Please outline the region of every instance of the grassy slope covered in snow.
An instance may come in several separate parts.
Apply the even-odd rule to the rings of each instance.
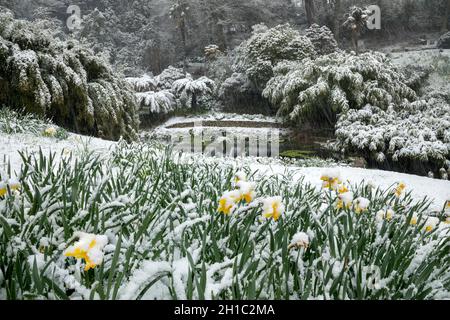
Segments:
[[[408,193],[396,198],[392,189],[382,190],[363,184],[349,187],[356,198],[360,196],[370,199],[368,210],[358,214],[356,208],[337,209],[337,195],[327,190],[321,190],[286,175],[258,175],[245,168],[256,187],[256,198],[250,203],[240,202],[229,216],[216,211],[223,192],[233,189],[235,168],[223,161],[207,162],[180,160],[175,156],[152,147],[119,145],[110,155],[65,153],[58,160],[41,153],[31,156],[24,154],[19,190],[10,190],[0,198],[0,299],[17,299],[28,298],[71,299],[83,298],[118,299],[154,298],[171,299],[239,299],[254,298],[305,299],[410,298],[415,299],[448,298],[450,289],[448,225],[443,223],[425,232],[429,204],[425,201],[415,202]],[[84,272],[84,261],[63,256],[64,250],[75,241],[74,234],[79,231],[108,236],[103,262],[93,269]],[[281,196],[286,209],[278,221],[262,218],[262,201],[269,196]],[[299,232],[306,232],[309,244],[295,247],[292,238]],[[377,211],[389,209],[395,212],[391,219],[377,219]],[[443,208],[437,215],[442,222],[445,218]],[[410,223],[417,216],[417,224]]]

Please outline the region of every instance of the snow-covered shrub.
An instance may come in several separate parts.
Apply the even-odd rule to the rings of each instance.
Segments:
[[[199,102],[202,98],[206,98],[213,95],[215,87],[215,83],[210,79],[206,77],[202,77],[194,80],[188,73],[185,78],[180,79],[176,80],[173,84],[172,89],[179,101],[182,108],[196,108]]]
[[[441,100],[433,98],[429,100],[419,100],[411,103],[405,102],[397,106],[392,106],[384,110],[377,106],[367,105],[359,110],[349,110],[341,115],[336,126],[337,143],[333,146],[338,150],[348,153],[356,152],[365,156],[365,158],[372,162],[388,168],[425,174],[430,171],[436,173],[450,168],[450,105]]]
[[[175,110],[177,104],[174,95],[170,91],[167,90],[142,92],[137,92],[136,97],[140,105],[140,113],[143,114],[149,113],[154,114],[166,114]]]
[[[34,113],[48,117],[61,126],[80,133],[96,135],[103,138],[112,139],[118,139],[122,136],[131,140],[137,137],[138,118],[136,111],[136,103],[132,92],[127,89],[124,81],[115,75],[109,65],[79,44],[75,42],[62,42],[49,36],[30,22],[15,20],[10,14],[0,14],[0,104],[4,104],[14,108],[23,108],[28,112]]]
[[[384,111],[390,104],[401,103],[405,98],[411,101],[416,99],[416,93],[405,84],[405,78],[388,60],[383,53],[365,53],[359,56],[343,52],[338,52],[319,57],[314,60],[306,59],[301,62],[282,62],[275,69],[275,76],[268,83],[266,88],[263,92],[263,96],[270,100],[273,105],[279,107],[278,113],[291,120],[298,121],[306,120],[330,126],[335,125],[337,114],[352,109],[359,109],[368,104],[378,107]]]
[[[241,44],[236,50],[236,56],[234,68],[236,72],[244,72],[254,84],[262,90],[265,86],[267,82],[273,75],[273,68],[278,62],[286,60],[291,61],[300,61],[306,58],[314,57],[316,54],[314,46],[308,38],[302,35],[288,24],[283,24],[270,29],[263,29],[259,28],[257,32],[254,32],[251,38]]]
[[[316,51],[319,55],[323,55],[332,53],[338,50],[338,44],[334,37],[333,33],[328,27],[324,26],[320,26],[316,24],[312,24],[306,31],[306,35],[311,41]]]
[[[156,77],[157,85],[159,89],[164,90],[168,90],[172,89],[172,87],[175,81],[186,77],[186,73],[180,68],[176,68],[172,66],[169,66],[169,67],[162,71],[162,73]]]
[[[125,81],[129,83],[136,92],[144,92],[153,91],[157,89],[158,83],[157,79],[147,74],[142,75],[144,76],[138,77],[131,77],[125,78]]]

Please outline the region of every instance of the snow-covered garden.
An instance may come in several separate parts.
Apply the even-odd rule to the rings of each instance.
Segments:
[[[306,6],[307,27],[289,23],[254,23],[245,36],[216,36],[217,44],[200,47],[189,38],[195,15],[187,4],[197,5],[197,0],[168,0],[172,5],[164,9],[137,1],[128,13],[112,10],[113,5],[91,9],[82,26],[68,34],[58,24],[58,19],[39,6],[31,19],[23,19],[23,7],[0,3],[0,300],[38,299],[175,300],[273,300],[450,299],[450,51],[445,48],[402,52],[367,50],[358,45],[369,14],[364,8],[350,7],[334,25],[318,13],[314,22]],[[173,21],[178,39],[174,46],[145,19],[153,14],[152,8]],[[217,145],[231,147],[232,151],[209,152]],[[326,16],[330,8],[317,7]],[[443,34],[436,45],[447,43]],[[328,26],[316,24],[322,19]],[[231,41],[226,47],[220,41]]]

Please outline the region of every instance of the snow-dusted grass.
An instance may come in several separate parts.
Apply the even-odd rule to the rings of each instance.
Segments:
[[[32,114],[19,113],[6,107],[0,107],[0,132],[8,134],[25,133],[40,134],[44,131],[46,127],[50,125],[50,122],[44,119]]]
[[[370,201],[367,210],[357,214],[358,203],[347,209],[337,209],[337,195],[329,190],[319,190],[314,186],[294,178],[292,173],[267,175],[256,172],[248,167],[241,168],[255,185],[256,196],[251,203],[238,202],[228,216],[218,212],[219,200],[224,193],[235,188],[236,168],[226,161],[179,158],[169,152],[152,147],[119,145],[106,157],[95,153],[65,154],[58,159],[41,153],[30,156],[24,154],[19,190],[8,189],[6,194],[0,198],[0,299],[44,298],[55,299],[150,299],[265,299],[367,299],[400,298],[425,299],[450,297],[449,248],[448,225],[443,223],[429,231],[423,230],[430,222],[426,215],[430,213],[428,201],[414,202],[410,194],[394,195],[394,188],[380,189],[364,184],[347,186],[356,198],[363,197]],[[80,232],[107,236],[109,242],[103,249],[102,263],[88,271],[84,271],[84,261],[62,255],[75,240],[73,236]],[[285,210],[278,221],[263,218],[263,204],[271,196],[280,197]],[[378,210],[392,209],[395,213],[390,220],[379,218]],[[436,216],[444,222],[444,203]],[[410,224],[417,218],[417,224]]]

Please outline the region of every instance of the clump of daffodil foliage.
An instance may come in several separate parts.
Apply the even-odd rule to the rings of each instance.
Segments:
[[[55,126],[51,121],[35,114],[25,113],[27,112],[13,110],[7,107],[0,108],[0,133],[11,134],[28,134],[39,135],[61,139],[66,139],[68,136],[68,132],[63,128]]]
[[[136,111],[136,102],[132,91],[128,90],[123,80],[116,76],[106,61],[96,56],[76,42],[62,42],[52,37],[44,30],[26,21],[14,19],[10,12],[0,13],[0,104],[4,104],[14,108],[23,108],[28,112],[44,116],[53,120],[56,124],[76,132],[94,135],[104,138],[118,140],[121,136],[129,140],[137,138],[138,117]]]
[[[178,156],[157,147],[142,145],[132,146],[121,144],[102,157],[91,153],[61,155],[61,161],[41,153],[33,155],[23,154],[22,171],[16,176],[8,170],[0,172],[0,299],[436,299],[450,298],[450,274],[449,225],[445,213],[450,207],[444,204],[441,212],[430,212],[428,201],[413,201],[406,186],[400,183],[387,190],[381,190],[365,184],[358,185],[342,182],[352,177],[341,177],[338,172],[330,171],[317,178],[323,180],[323,190],[316,189],[287,175],[264,176],[244,168],[236,169],[228,163],[215,160],[196,161],[198,157]]]

